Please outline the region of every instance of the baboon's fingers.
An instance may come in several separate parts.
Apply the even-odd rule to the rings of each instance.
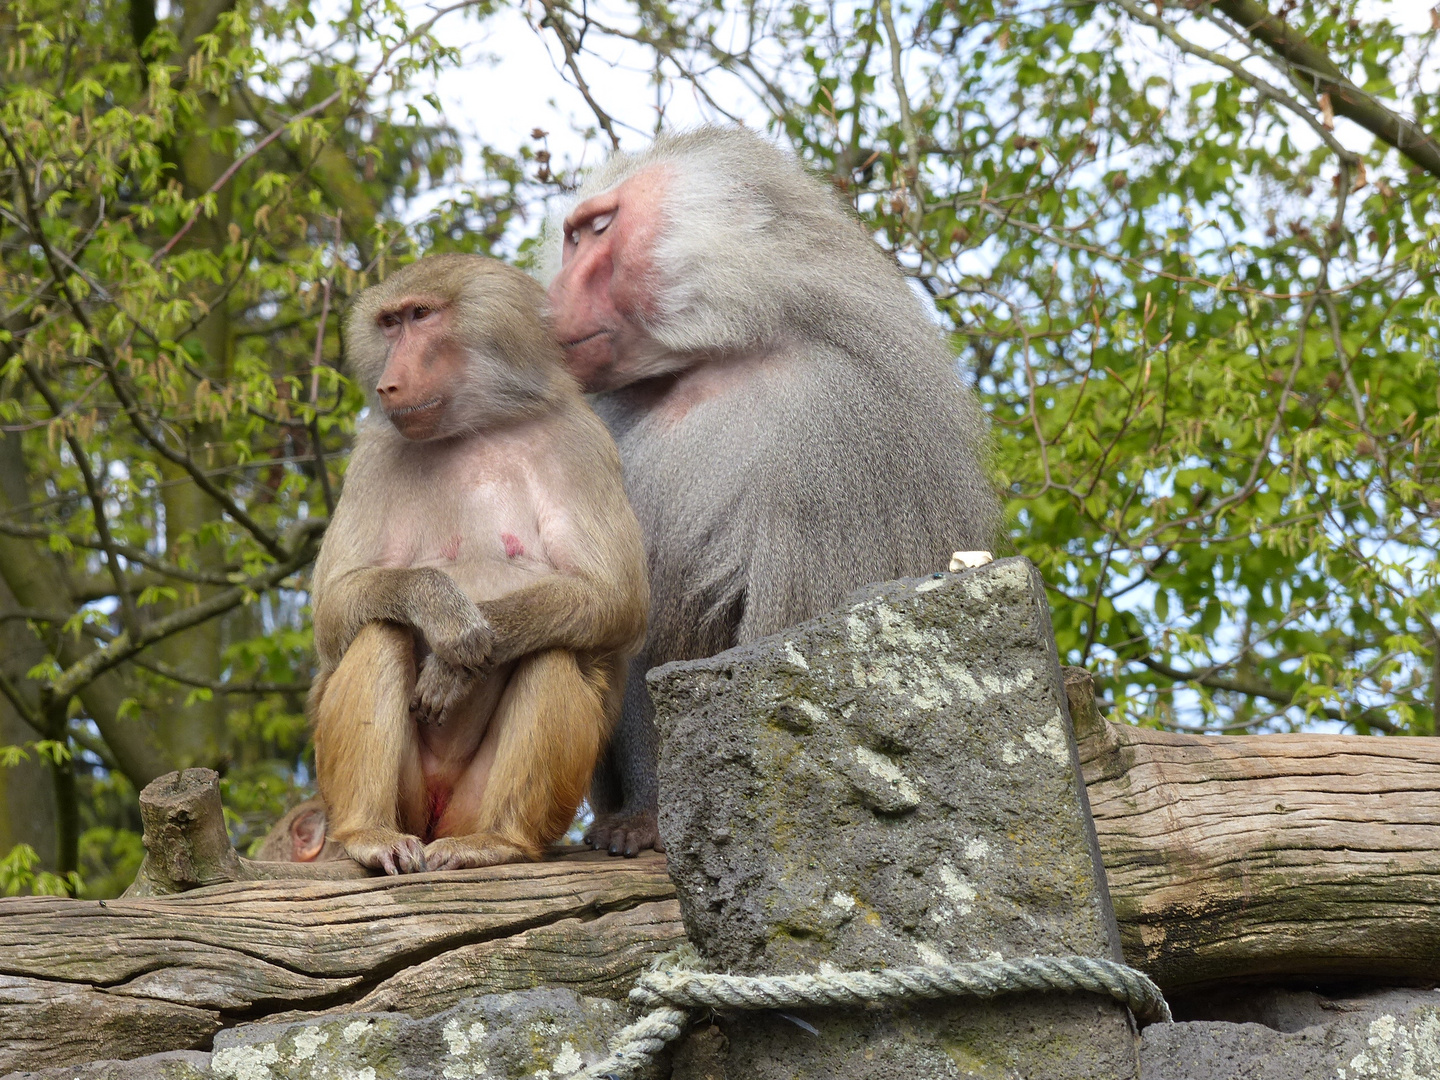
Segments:
[[[423,872],[427,869],[424,847],[418,837],[387,829],[369,829],[358,832],[347,839],[344,843],[347,854],[361,864],[384,871],[388,875]]]
[[[451,709],[458,705],[470,688],[474,680],[474,675],[443,660],[434,654],[426,659],[416,683],[410,706],[411,715],[417,723],[442,725]]]
[[[529,860],[529,856],[518,847],[491,833],[475,833],[463,836],[440,838],[427,845],[424,850],[427,865],[433,870],[475,868]]]

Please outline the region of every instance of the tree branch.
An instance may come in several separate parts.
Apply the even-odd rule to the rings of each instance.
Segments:
[[[576,58],[579,46],[571,40],[568,28],[556,12],[559,5],[552,0],[540,0],[547,14],[541,22],[542,27],[548,24],[554,31],[564,50],[564,63],[573,75],[577,88],[611,141],[613,149],[619,149],[620,141],[614,129],[612,118],[596,101],[579,68]]]
[[[117,553],[130,562],[146,567],[158,575],[197,584],[227,586],[235,583],[228,573],[195,571],[175,566],[132,546],[117,542],[114,546]],[[29,525],[0,520],[0,534],[23,539],[47,540],[53,536],[63,536],[69,543],[82,548],[104,551],[98,540],[88,540],[68,535],[55,526]],[[86,581],[73,594],[75,599],[89,602],[105,596],[114,595],[113,590],[97,591],[100,587],[97,583]],[[136,580],[132,584],[141,590],[154,581]]]
[[[1258,0],[1212,0],[1213,7],[1228,16],[1249,35],[1266,45],[1292,68],[1291,75],[1298,85],[1317,96],[1328,93],[1334,113],[1347,117],[1395,149],[1435,177],[1440,178],[1440,145],[1412,120],[1391,110],[1350,81],[1325,51],[1271,12]],[[1299,75],[1310,76],[1308,82]]]
[[[120,555],[110,530],[102,492],[92,469],[85,449],[74,435],[67,431],[63,436],[79,469],[91,505],[100,544],[106,556],[107,566],[120,601],[122,620],[127,627],[133,630],[139,627],[139,615],[120,561]],[[62,406],[50,389],[37,365],[28,361],[24,366],[27,377],[46,403],[55,418],[60,418],[64,412]]]
[[[210,690],[217,693],[236,694],[309,693],[310,682],[276,683],[258,681],[238,682],[211,680],[187,674],[159,661],[138,658],[131,661],[137,666],[164,678],[181,684]]]
[[[20,693],[18,689],[4,672],[0,670],[0,695],[7,699],[15,710],[18,716],[33,730],[42,737],[46,737],[46,730],[41,719]]]
[[[1276,687],[1267,681],[1251,678],[1224,677],[1217,674],[1217,668],[1200,671],[1183,671],[1148,657],[1140,657],[1139,662],[1156,673],[1177,682],[1191,683],[1213,689],[1264,699],[1285,707],[1296,705],[1295,694]],[[1363,710],[1358,716],[1347,716],[1342,710],[1326,707],[1321,710],[1327,718],[1347,724],[1361,723],[1393,733],[1397,728],[1382,710],[1373,708]]]
[[[123,632],[107,644],[71,666],[51,685],[52,693],[65,699],[99,675],[130,659],[147,647],[238,606],[256,592],[270,588],[310,561],[314,553],[314,530],[304,530],[295,551],[279,564],[235,586],[146,626],[137,633]]]
[[[921,245],[920,237],[921,225],[925,212],[924,194],[919,177],[919,136],[916,129],[903,72],[903,55],[893,16],[890,0],[879,0],[878,6],[888,39],[892,71],[892,83],[898,98],[902,133],[906,143],[906,157],[905,178],[913,199],[910,217],[910,226],[916,238],[917,247]]]
[[[328,516],[333,517],[335,510],[335,501],[329,479],[319,422],[319,390],[320,370],[322,366],[326,325],[330,309],[333,274],[322,282],[323,291],[322,308],[318,324],[311,367],[310,402],[312,413],[309,425],[314,461]],[[335,256],[338,265],[342,232],[341,217],[337,211],[336,226]]]
[[[1355,155],[1341,144],[1331,131],[1327,130],[1310,109],[1279,88],[1247,70],[1241,63],[1212,50],[1200,46],[1181,36],[1170,23],[1145,11],[1130,0],[1112,0],[1132,19],[1156,30],[1184,52],[1223,68],[1258,91],[1261,95],[1282,106],[1306,122],[1340,159],[1352,162],[1357,160]]]

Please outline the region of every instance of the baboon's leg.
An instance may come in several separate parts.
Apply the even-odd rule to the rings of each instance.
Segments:
[[[394,624],[375,622],[362,627],[336,668],[316,690],[312,709],[318,785],[329,814],[329,833],[357,861],[391,874],[426,870],[422,842],[414,833],[425,828],[426,804],[415,729],[408,712],[416,677],[413,638],[410,630]]]
[[[456,786],[434,832],[440,837],[425,847],[427,865],[433,869],[481,866],[539,858],[545,847],[564,833],[586,791],[613,714],[604,673],[583,671],[574,654],[565,650],[548,650],[527,656],[518,661],[475,758]]]

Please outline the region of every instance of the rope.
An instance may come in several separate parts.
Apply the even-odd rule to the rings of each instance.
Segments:
[[[653,1010],[615,1035],[610,1056],[584,1073],[585,1080],[632,1080],[655,1054],[681,1034],[690,1008],[702,1007],[756,1010],[803,1006],[858,1005],[873,1002],[954,997],[987,998],[1024,991],[1086,991],[1107,995],[1129,1007],[1141,1024],[1172,1021],[1170,1011],[1159,988],[1144,973],[1118,962],[1075,956],[1054,956],[861,971],[750,977],[701,972],[674,967],[642,974],[629,998],[633,1003]]]

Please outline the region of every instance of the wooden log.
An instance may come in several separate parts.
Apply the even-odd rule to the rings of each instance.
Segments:
[[[1168,992],[1229,980],[1274,977],[1356,977],[1390,980],[1440,980],[1440,739],[1337,735],[1204,736],[1168,733],[1106,722],[1096,708],[1089,673],[1067,669],[1067,690],[1092,812],[1127,961],[1146,971]]]
[[[623,999],[634,985],[635,978],[658,955],[681,946],[686,940],[677,900],[664,900],[606,913],[593,920],[571,918],[520,932],[515,935],[448,950],[429,960],[398,971],[357,1000],[337,1005],[323,1012],[394,1011],[419,1016],[432,1015],[478,993],[497,993],[545,986],[567,988],[591,996]],[[312,1010],[267,1017],[270,1022],[316,1015]]]
[[[589,993],[622,997],[652,956],[684,939],[673,889],[660,854],[622,860],[587,852],[534,864],[345,881],[258,881],[222,883],[171,896],[98,902],[39,897],[0,900],[0,970],[18,976],[0,989],[0,1072],[205,1045],[219,1027],[278,1014],[312,1013],[340,1006],[428,1011],[464,996],[541,985],[570,985]]]
[[[620,998],[652,957],[685,940],[663,855],[621,861],[599,853],[557,852],[543,863],[390,878],[373,876],[347,859],[327,864],[259,863],[237,857],[224,837],[216,777],[193,769],[146,789],[147,859],[137,896],[106,902],[21,897],[0,902],[0,1072],[206,1046],[217,1029],[240,1022],[361,1009],[431,1013],[470,995],[549,985]],[[1352,736],[1209,737],[1169,734],[1107,723],[1096,710],[1088,674],[1071,668],[1066,685],[1090,801],[1127,959],[1175,993],[1230,980],[1307,977],[1436,980],[1440,971],[1440,740]],[[277,880],[336,873],[359,880]]]

